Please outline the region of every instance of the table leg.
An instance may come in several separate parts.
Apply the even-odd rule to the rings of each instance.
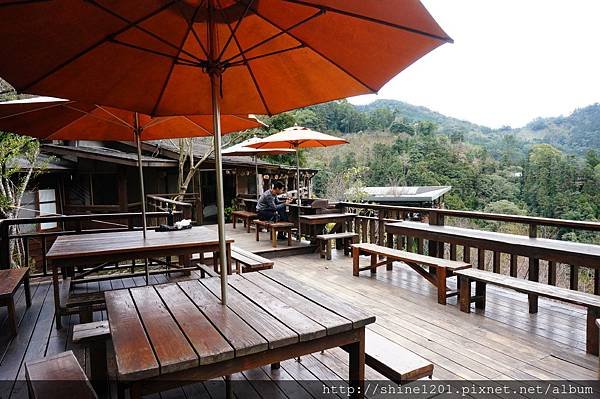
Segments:
[[[227,243],[226,246],[226,254],[227,268],[227,272],[230,276],[232,273],[232,265],[231,248],[231,244]]]
[[[437,269],[437,276],[433,276],[437,278],[437,283],[438,303],[446,306],[447,302],[447,296],[446,283],[447,271],[445,267],[441,267]]]
[[[30,280],[29,271],[26,272],[24,279],[24,289],[25,293],[26,305],[29,308],[31,305],[31,297],[30,284]]]
[[[359,335],[359,339],[358,341],[347,346],[349,353],[349,385],[352,389],[351,397],[356,398],[360,398],[364,397],[365,364],[365,333],[364,326],[358,330]]]
[[[58,268],[52,265],[52,278],[54,295],[55,313],[55,323],[56,329],[62,329],[61,314],[60,296],[59,287]]]

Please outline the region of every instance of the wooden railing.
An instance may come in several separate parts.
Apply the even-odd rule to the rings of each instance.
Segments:
[[[18,246],[18,254],[16,262],[19,266],[28,266],[32,268],[32,276],[48,276],[48,270],[46,256],[47,251],[58,236],[76,234],[86,234],[102,232],[116,232],[141,229],[141,213],[111,213],[109,214],[88,214],[82,215],[48,216],[32,218],[5,219],[0,221],[0,269],[5,269],[11,266],[11,257],[15,256],[14,249],[11,254],[10,247]],[[167,212],[148,212],[147,217],[149,228],[156,226],[167,216]],[[40,230],[41,226],[49,223],[56,223],[58,227],[46,230]],[[176,220],[182,217],[181,211],[174,212]],[[21,232],[27,227],[32,232]]]
[[[149,210],[157,212],[168,212],[169,210],[176,211],[181,211],[184,219],[192,219],[192,204],[187,202],[179,201],[164,197],[156,195],[147,195],[147,205]]]
[[[167,211],[170,209],[181,211],[184,219],[189,219],[198,224],[203,224],[203,210],[201,198],[198,193],[188,193],[181,195],[172,193],[168,194],[146,194],[148,209],[154,211]]]
[[[452,225],[477,229],[488,229],[487,223],[498,223],[494,227],[512,225],[511,233],[559,240],[566,231],[583,231],[600,241],[600,223],[595,222],[487,213],[481,212],[356,203],[344,202],[337,205],[343,211],[357,214],[352,227],[362,242],[375,243],[379,245],[399,247],[425,254],[452,259],[459,258],[469,262],[476,259],[477,267],[500,273],[542,281],[552,285],[561,285],[574,290],[580,290],[600,294],[600,271],[575,265],[563,265],[553,261],[543,261],[544,255],[534,258],[523,258],[510,253],[505,254],[495,251],[486,250],[483,246],[467,246],[429,241],[415,237],[405,237],[401,243],[393,242],[394,238],[385,234],[385,223],[404,220],[413,220],[436,225]],[[545,267],[540,270],[540,259]]]

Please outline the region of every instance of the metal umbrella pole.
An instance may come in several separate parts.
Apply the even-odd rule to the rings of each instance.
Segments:
[[[209,72],[211,87],[212,105],[213,117],[214,151],[216,178],[216,190],[217,214],[219,245],[219,257],[221,280],[221,301],[223,305],[227,304],[227,268],[224,204],[223,183],[223,173],[221,147],[221,131],[219,98],[220,78],[221,71],[219,70],[217,65],[209,65]],[[209,2],[209,51],[211,60],[215,60],[217,51],[216,46],[216,29],[213,14],[214,10],[211,2]]]
[[[254,155],[255,169],[256,183],[257,199],[259,199],[261,194],[262,194],[262,189],[260,189],[261,186],[258,172],[257,157],[257,155]]]
[[[299,151],[298,153],[299,148],[297,144],[294,146],[296,153],[296,161],[297,173],[296,177],[297,187],[297,201],[298,209],[297,207],[298,227],[298,236],[297,240],[301,242],[301,226],[300,217],[301,207],[300,209],[301,203],[300,178],[299,159]]]
[[[141,157],[141,129],[139,125],[139,116],[137,112],[134,115],[134,133],[136,141],[137,152],[140,181],[141,204],[142,216],[143,231],[143,235],[144,241],[146,238],[147,225],[146,216],[145,197],[145,193],[143,173],[143,169]],[[144,261],[145,272],[146,276],[146,284],[149,285],[149,268],[148,261],[147,257]],[[135,259],[134,261],[134,267],[135,265]]]

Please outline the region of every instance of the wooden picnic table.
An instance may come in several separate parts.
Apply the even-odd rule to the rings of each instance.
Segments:
[[[118,380],[129,387],[132,398],[173,388],[180,385],[224,376],[339,346],[350,352],[349,380],[352,385],[360,387],[364,384],[365,348],[365,325],[375,322],[375,317],[368,315],[338,299],[334,299],[314,289],[308,287],[280,272],[269,270],[259,272],[230,276],[229,281],[228,306],[219,303],[220,281],[217,277],[105,292],[106,306],[115,356]]]
[[[59,236],[47,253],[48,264],[52,271],[52,277],[54,293],[56,322],[56,327],[61,328],[61,315],[69,314],[69,309],[62,305],[59,283],[59,269],[72,269],[77,266],[88,265],[100,265],[140,259],[155,259],[163,257],[179,256],[183,267],[190,266],[191,255],[198,253],[203,254],[207,252],[218,253],[219,249],[218,233],[205,227],[195,227],[186,230],[163,232],[147,231],[147,236],[145,240],[141,231],[131,231],[114,233],[100,233]],[[234,240],[228,239],[227,246],[228,271],[231,269],[231,244]]]
[[[334,223],[335,225],[331,232],[333,233],[338,232],[346,232],[348,228],[348,223],[354,219],[356,215],[352,213],[329,213],[325,214],[305,215],[300,216],[300,223],[309,226],[308,235],[313,238],[317,235],[323,233],[324,228],[327,224]]]
[[[559,262],[567,264],[600,269],[600,245],[595,245],[549,239],[531,237],[519,235],[493,232],[449,226],[430,225],[425,223],[403,221],[399,222],[386,224],[386,232],[390,234],[420,238],[428,240],[484,249],[532,258]]]

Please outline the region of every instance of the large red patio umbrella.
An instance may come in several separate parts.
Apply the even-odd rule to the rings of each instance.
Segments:
[[[154,117],[125,110],[50,97],[35,97],[19,100],[0,102],[0,129],[45,140],[88,140],[111,141],[136,141],[140,181],[143,229],[143,235],[146,236],[146,219],[145,198],[141,157],[141,141],[174,138],[203,137],[212,135],[212,115]],[[221,119],[222,123],[222,131],[228,133],[264,125],[254,117],[238,115],[223,115]]]
[[[336,145],[347,144],[347,140],[315,131],[305,127],[295,126],[284,129],[280,132],[273,134],[253,143],[249,144],[249,147],[266,150],[269,149],[294,149],[296,152],[296,172],[298,205],[301,204],[300,175],[299,160],[298,150],[302,148],[327,147]],[[298,240],[301,240],[301,231],[300,220],[298,217]]]
[[[252,156],[254,157],[257,193],[257,200],[261,193],[259,189],[261,185],[258,176],[258,168],[257,157],[267,155],[277,155],[296,152],[292,149],[277,148],[275,149],[259,149],[250,147],[250,145],[258,142],[262,139],[256,137],[251,138],[222,150],[222,155],[233,156]]]
[[[221,264],[225,264],[225,243],[220,114],[272,114],[325,101],[378,91],[392,77],[435,48],[451,40],[418,0],[155,0],[140,2],[125,1],[79,0],[28,1],[0,0],[0,45],[4,56],[0,68],[0,74],[19,91],[64,97],[136,111],[151,115],[213,115],[219,232]],[[227,274],[222,267],[222,302],[226,303]]]

